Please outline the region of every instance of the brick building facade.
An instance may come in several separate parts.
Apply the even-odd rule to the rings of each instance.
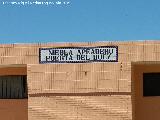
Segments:
[[[20,118],[25,117],[24,119],[33,120],[135,120],[133,119],[139,120],[147,115],[141,115],[136,112],[140,103],[136,101],[141,97],[135,93],[139,90],[136,86],[135,77],[138,73],[135,73],[141,68],[145,68],[140,70],[142,71],[147,70],[151,73],[154,65],[156,67],[160,60],[160,41],[135,41],[131,42],[103,42],[69,43],[62,43],[22,44],[1,44],[0,47],[0,75],[27,75],[28,99],[23,99],[28,107],[22,105],[25,114],[27,113],[28,119],[25,115]],[[39,48],[71,47],[95,47],[98,46],[118,46],[118,62],[101,62],[79,63],[61,63],[39,64]],[[18,119],[17,115],[10,110],[9,113],[12,118]],[[4,104],[5,100],[1,98],[0,102]],[[2,115],[6,112],[4,110],[0,110]],[[150,70],[147,68],[153,65]],[[156,117],[159,114],[154,113]],[[148,116],[145,120],[149,120]],[[149,116],[147,109],[146,112]],[[10,118],[4,118],[8,120]]]

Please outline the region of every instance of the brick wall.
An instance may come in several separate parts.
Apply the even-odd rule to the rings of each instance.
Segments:
[[[138,42],[110,42],[68,43],[64,43],[32,44],[16,44],[0,45],[0,64],[27,64],[28,90],[29,97],[28,100],[28,116],[29,120],[132,120],[132,108],[134,104],[132,97],[133,94],[131,90],[131,66],[132,62],[145,61],[160,61],[160,54],[159,56],[160,48],[160,42],[156,41],[140,41]],[[118,46],[118,62],[94,63],[81,63],[73,64],[75,63],[65,64],[39,64],[39,48],[68,47],[77,47],[84,46],[88,47],[99,46],[111,46],[113,45]]]

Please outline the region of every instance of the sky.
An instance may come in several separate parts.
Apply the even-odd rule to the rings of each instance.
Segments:
[[[115,41],[145,40],[160,40],[160,0],[30,0],[31,2],[39,1],[44,2],[48,1],[49,2],[56,3],[53,5],[28,5],[4,4],[2,3],[16,2],[20,1],[25,2],[29,0],[4,0],[0,0],[0,43],[20,43],[53,42],[76,42]],[[67,4],[55,4],[58,2],[68,2]]]

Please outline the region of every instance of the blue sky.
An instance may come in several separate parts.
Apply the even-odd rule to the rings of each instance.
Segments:
[[[71,3],[67,5],[52,5],[48,6],[44,5],[30,5],[26,6],[18,5],[3,5],[1,1],[7,1],[5,0],[1,0],[0,9],[0,43],[21,43],[44,42],[75,42],[94,41],[98,41],[131,40],[160,40],[160,0],[59,0],[60,1],[68,1]],[[56,2],[57,0],[39,0],[42,1],[51,1]],[[8,1],[20,1],[22,0],[6,0]],[[35,1],[31,0],[29,1]]]

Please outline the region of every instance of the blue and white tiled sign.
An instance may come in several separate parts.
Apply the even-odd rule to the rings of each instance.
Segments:
[[[93,62],[118,62],[118,47],[116,46],[103,46],[99,47],[74,47],[56,48],[40,48],[39,51],[39,62],[42,63],[76,63]]]

